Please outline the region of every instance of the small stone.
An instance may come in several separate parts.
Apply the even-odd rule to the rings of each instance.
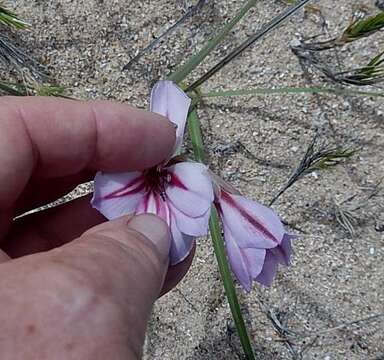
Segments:
[[[319,174],[318,176],[317,172],[312,172],[311,175],[313,177],[316,179],[320,178],[319,177]]]

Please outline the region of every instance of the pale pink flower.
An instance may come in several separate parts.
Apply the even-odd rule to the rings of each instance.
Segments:
[[[269,286],[275,276],[278,264],[289,265],[291,254],[291,240],[295,237],[286,233],[278,216],[270,209],[258,203],[245,198],[211,172],[203,164],[192,162],[181,162],[179,158],[174,157],[155,167],[139,172],[111,173],[98,172],[95,178],[92,205],[108,218],[112,219],[129,214],[153,213],[164,219],[169,225],[172,236],[170,263],[175,264],[185,259],[193,246],[194,238],[207,233],[211,206],[215,196],[215,203],[222,221],[227,253],[232,270],[246,291],[250,291],[253,279],[267,286]],[[165,116],[177,126],[174,156],[179,151],[182,142],[190,100],[183,91],[170,81],[160,81],[155,85],[151,95],[151,110]]]
[[[207,167],[203,164],[192,162],[176,162],[176,160],[167,160],[162,164],[150,169],[140,172],[110,173],[97,172],[94,183],[94,194],[91,204],[108,219],[112,219],[129,214],[153,213],[165,220],[170,227],[172,238],[170,257],[170,263],[173,265],[183,260],[190,253],[195,237],[207,234],[211,205],[214,197],[211,180],[207,174]],[[179,149],[182,142],[188,110],[191,102],[184,92],[173,83],[169,81],[159,81],[152,90],[150,106],[152,111],[165,116],[177,126],[176,135],[175,154]]]
[[[268,287],[272,282],[276,274],[278,264],[289,266],[292,251],[291,246],[291,240],[295,237],[286,233],[282,223],[278,216],[269,208],[247,198],[224,189],[216,184],[215,190],[216,196],[215,203],[221,218],[223,224],[226,249],[232,270],[243,287],[247,291],[251,290],[252,279]]]

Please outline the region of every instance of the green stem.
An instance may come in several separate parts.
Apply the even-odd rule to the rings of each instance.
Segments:
[[[231,21],[224,26],[222,30],[203,47],[197,54],[193,56],[184,64],[178,69],[169,76],[168,79],[178,83],[182,82],[212,51],[228,34],[233,28],[244,16],[256,3],[257,0],[248,0]]]
[[[240,307],[230,269],[227,261],[223,238],[222,239],[221,230],[218,213],[213,206],[211,214],[209,225],[211,235],[215,254],[222,279],[226,295],[240,340],[244,352],[247,360],[254,360],[255,358]],[[189,133],[191,138],[196,161],[197,160],[204,163],[206,158],[199,119],[196,110],[193,110],[188,117],[188,121]]]
[[[27,95],[27,91],[26,87],[22,86],[23,85],[9,83],[0,81],[0,92],[1,92],[7,95],[18,96],[23,96]]]
[[[206,158],[200,124],[196,110],[194,110],[188,114],[188,128],[193,148],[194,154],[195,159],[200,162],[205,163],[206,163]]]
[[[284,87],[275,89],[263,88],[249,89],[237,90],[219,91],[215,91],[204,93],[198,95],[203,98],[218,97],[246,96],[249,95],[261,95],[284,94],[293,94],[308,93],[312,94],[317,93],[329,93],[337,95],[358,95],[367,96],[384,97],[384,92],[377,92],[363,91],[344,89],[340,89],[328,87]]]

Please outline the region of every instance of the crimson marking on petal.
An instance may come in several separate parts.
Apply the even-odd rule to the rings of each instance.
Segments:
[[[127,184],[123,187],[114,191],[109,194],[105,195],[102,199],[106,200],[121,197],[126,196],[131,194],[142,190],[146,187],[144,183],[140,177],[138,177],[131,182]],[[132,189],[132,186],[136,185],[138,185],[137,186]],[[138,182],[142,182],[138,184],[137,184]]]
[[[265,236],[278,244],[279,244],[279,242],[276,238],[263,224],[259,222],[244,209],[226,192],[225,191],[221,191],[221,199],[238,210],[241,216],[244,218],[253,226],[260,232],[264,234]]]
[[[174,186],[178,187],[184,190],[188,190],[188,189],[181,180],[178,176],[173,173],[172,172],[171,179],[170,183]]]
[[[155,196],[155,198],[156,214],[160,214],[161,210],[160,196],[159,198],[159,196]]]
[[[145,194],[144,194],[140,202],[136,208],[136,214],[139,210],[140,215],[142,213],[147,213],[148,211],[149,204],[149,200],[151,193],[149,192]]]

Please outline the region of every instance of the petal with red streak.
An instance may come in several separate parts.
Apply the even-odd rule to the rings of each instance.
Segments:
[[[278,216],[271,209],[256,202],[248,199],[242,196],[230,194],[222,192],[220,199],[220,208],[223,221],[230,230],[241,248],[272,248],[277,246],[282,240],[285,230]]]
[[[94,180],[94,193],[91,202],[92,206],[102,213],[108,219],[114,219],[124,215],[132,214],[145,193],[143,183],[142,172],[106,173],[98,172]]]
[[[191,217],[199,217],[206,213],[210,208],[214,197],[211,179],[206,174],[207,169],[205,165],[198,163],[181,162],[171,166],[168,169],[171,176],[171,180],[166,189],[166,194],[172,203],[178,210]]]
[[[135,212],[136,214],[149,213],[154,214],[165,220],[169,226],[170,222],[170,212],[168,204],[162,199],[160,195],[155,193],[151,191],[144,196],[139,202]]]

